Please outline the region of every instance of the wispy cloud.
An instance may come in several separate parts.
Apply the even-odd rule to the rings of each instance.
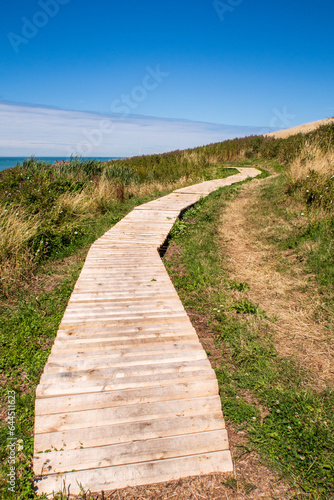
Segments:
[[[41,156],[68,156],[72,153],[77,153],[83,156],[129,156],[135,154],[147,154],[187,148],[247,135],[263,132],[263,128],[257,127],[220,125],[207,123],[139,116],[129,116],[105,115],[86,112],[72,111],[39,106],[34,106],[4,102],[0,104],[0,156],[28,156],[33,154]]]

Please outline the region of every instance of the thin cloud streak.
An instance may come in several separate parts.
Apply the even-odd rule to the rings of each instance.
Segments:
[[[139,116],[117,116],[105,115],[37,106],[32,106],[2,102],[0,106],[0,156],[29,156],[33,154],[40,156],[69,156],[76,153],[85,156],[130,156],[136,154],[150,154],[155,152],[160,153],[177,149],[182,149],[263,132],[264,128],[220,125],[182,120],[176,120]]]

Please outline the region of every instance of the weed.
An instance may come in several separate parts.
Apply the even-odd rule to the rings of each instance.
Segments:
[[[236,279],[234,279],[229,285],[232,290],[245,291],[250,289],[250,287],[247,283],[243,282],[238,283]]]
[[[246,299],[242,299],[231,306],[231,309],[235,310],[237,313],[244,314],[259,314],[260,310],[258,306],[250,302]]]

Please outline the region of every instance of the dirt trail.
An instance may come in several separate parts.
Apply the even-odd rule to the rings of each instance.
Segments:
[[[250,290],[246,293],[250,300],[266,312],[267,316],[278,320],[271,325],[274,336],[274,342],[280,354],[292,358],[309,371],[314,385],[321,389],[325,389],[334,378],[334,339],[329,339],[329,330],[314,319],[315,312],[321,303],[321,298],[314,284],[303,274],[298,259],[293,262],[293,274],[289,272],[278,272],[275,268],[281,255],[270,246],[262,242],[259,233],[265,229],[259,227],[259,223],[250,216],[249,212],[258,195],[260,183],[271,181],[270,180],[255,180],[244,188],[236,199],[231,202],[222,216],[221,233],[224,254],[228,255],[232,278],[245,282],[250,285]]]

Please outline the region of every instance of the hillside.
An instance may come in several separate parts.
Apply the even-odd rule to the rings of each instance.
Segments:
[[[109,498],[151,498],[171,494],[187,500],[195,487],[199,497],[208,498],[209,492],[216,491],[210,498],[238,500],[273,495],[281,499],[302,498],[328,500],[333,498],[334,412],[333,384],[334,226],[333,209],[334,187],[334,121],[327,121],[318,128],[284,138],[253,136],[160,155],[144,156],[104,163],[73,158],[70,162],[53,166],[30,158],[22,166],[0,172],[0,321],[2,356],[1,363],[1,404],[6,409],[8,389],[16,393],[16,432],[25,445],[17,451],[17,478],[15,499],[33,499],[31,463],[35,389],[49,353],[58,326],[90,245],[137,205],[161,196],[179,187],[233,174],[239,166],[261,168],[262,179],[219,190],[187,212],[173,227],[165,260],[166,266],[218,377],[224,415],[228,423],[238,475],[225,485],[215,477],[177,484],[158,485],[150,490],[140,489],[110,492]],[[7,429],[4,410],[0,430],[0,445],[3,456],[7,456]],[[8,473],[9,463],[2,461],[2,478]],[[0,488],[7,499],[6,482],[1,479]]]
[[[305,134],[311,132],[324,125],[327,125],[334,122],[334,118],[330,118],[328,119],[320,120],[312,122],[295,127],[279,131],[266,134],[265,133],[266,137],[272,137],[278,139],[284,139],[289,137],[300,133]]]

